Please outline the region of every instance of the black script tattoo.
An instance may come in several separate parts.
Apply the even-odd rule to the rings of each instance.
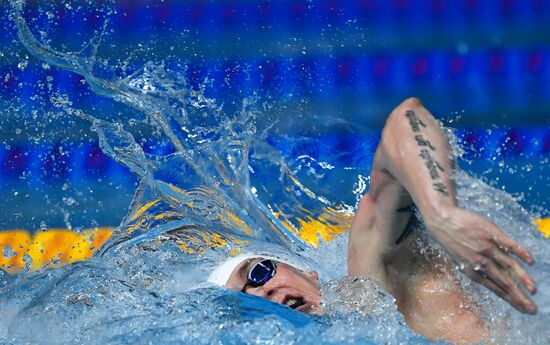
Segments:
[[[445,196],[449,196],[449,193],[447,192],[447,188],[444,184],[439,182],[440,183],[434,183],[433,186],[435,191],[439,192]]]
[[[438,170],[442,172],[444,172],[444,170],[442,166],[436,161],[435,160],[427,149],[422,149],[420,154],[419,155],[425,162],[425,164],[429,172],[432,179],[432,180],[437,179],[440,177]]]
[[[408,118],[412,131],[416,133],[420,132],[420,126],[426,128],[426,125],[418,118],[413,110],[407,110],[404,115]]]
[[[438,163],[432,155],[431,152],[436,151],[436,149],[429,140],[424,137],[421,133],[421,127],[425,128],[427,127],[424,122],[417,117],[416,113],[412,110],[406,110],[405,115],[408,119],[412,132],[416,133],[415,138],[418,147],[421,148],[419,155],[423,160],[432,180],[434,180],[433,186],[434,190],[440,193],[444,196],[448,197],[449,193],[444,183],[434,181],[440,179],[440,173],[445,171],[443,167]],[[405,233],[401,235],[397,242],[398,243],[404,239],[408,234]],[[399,212],[406,212],[406,208],[401,208],[396,211]],[[453,168],[454,162],[451,162],[451,168]]]
[[[436,148],[432,145],[430,141],[426,139],[420,134],[419,134],[415,136],[415,137],[418,146],[425,146],[429,147],[432,151],[436,151]]]

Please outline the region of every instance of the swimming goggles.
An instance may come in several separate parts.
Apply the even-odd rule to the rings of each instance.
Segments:
[[[277,263],[273,260],[262,260],[253,265],[249,271],[247,281],[241,291],[241,292],[245,292],[247,287],[257,287],[262,286],[275,276],[276,272]]]

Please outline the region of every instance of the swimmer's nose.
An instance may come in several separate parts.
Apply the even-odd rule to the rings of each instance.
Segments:
[[[276,288],[263,286],[259,286],[261,287],[250,288],[247,292],[249,294],[268,299],[277,302],[275,299],[276,293]]]
[[[272,299],[275,294],[275,289],[273,288],[268,288],[264,286],[261,290],[261,297],[263,297],[267,299]]]

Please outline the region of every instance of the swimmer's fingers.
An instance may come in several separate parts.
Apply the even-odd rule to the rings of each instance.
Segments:
[[[509,293],[504,290],[498,285],[490,278],[486,275],[478,271],[475,271],[470,269],[470,270],[465,271],[470,278],[475,281],[483,285],[492,291],[501,298],[506,301],[517,309],[523,311],[515,306]]]
[[[495,263],[492,259],[481,257],[475,261],[477,270],[470,270],[468,275],[473,279],[483,284],[509,303],[518,310],[524,313],[528,313],[532,314],[536,313],[536,306],[527,295],[516,283],[511,275],[504,269]]]
[[[533,280],[530,276],[525,270],[516,260],[511,257],[504,251],[498,248],[496,248],[493,253],[493,257],[496,262],[504,269],[510,274],[518,278],[522,285],[532,294],[536,293],[536,285]]]
[[[505,235],[499,230],[493,238],[494,243],[506,252],[510,252],[514,254],[520,258],[525,262],[530,265],[534,263],[534,260],[530,252],[525,248]]]
[[[532,314],[536,313],[537,307],[527,294],[518,284],[508,270],[498,265],[494,261],[489,261],[489,263],[486,267],[485,272],[491,280],[507,293],[510,299],[506,298],[505,299],[521,312]]]

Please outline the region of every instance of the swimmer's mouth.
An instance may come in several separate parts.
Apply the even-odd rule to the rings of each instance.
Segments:
[[[281,303],[293,309],[296,309],[307,303],[305,301],[302,297],[288,297]]]

